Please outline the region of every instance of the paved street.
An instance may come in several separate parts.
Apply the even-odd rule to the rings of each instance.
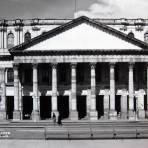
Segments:
[[[148,139],[136,139],[132,140],[71,140],[73,141],[65,140],[46,140],[48,141],[42,140],[1,140],[0,143],[0,148],[141,148],[147,148],[148,146]]]

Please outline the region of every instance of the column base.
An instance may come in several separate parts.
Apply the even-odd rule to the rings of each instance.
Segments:
[[[70,119],[76,121],[78,120],[78,112],[76,111],[70,111]]]
[[[135,112],[133,110],[129,110],[128,113],[128,119],[131,120],[135,120],[136,118]]]
[[[148,119],[148,110],[146,110],[145,113],[145,118]]]
[[[109,113],[109,119],[112,120],[117,120],[117,112],[114,110],[110,110]]]
[[[104,110],[104,114],[103,119],[107,120],[108,118],[109,120],[109,110]]]
[[[0,110],[0,120],[6,120],[6,111],[4,110]]]
[[[32,115],[32,120],[35,122],[39,121],[40,119],[39,111],[37,110],[33,110]]]
[[[121,119],[127,119],[127,112],[121,112]]]
[[[98,112],[94,110],[95,111],[90,111],[90,120],[98,120]]]
[[[145,110],[142,110],[142,109],[138,111],[138,118],[141,119],[145,119]]]
[[[21,120],[21,112],[19,110],[15,110],[14,112],[13,110],[13,120]]]

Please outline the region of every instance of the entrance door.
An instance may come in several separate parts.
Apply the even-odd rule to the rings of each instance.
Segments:
[[[78,118],[80,119],[84,118],[86,115],[86,96],[77,96],[77,104]]]
[[[12,96],[7,96],[6,99],[6,111],[7,119],[13,119],[14,103],[14,97]]]
[[[147,95],[144,95],[144,109],[146,112],[147,108]]]
[[[31,115],[33,108],[33,98],[30,96],[23,96],[23,119],[27,120],[31,119]]]
[[[51,96],[41,96],[40,99],[40,116],[41,120],[43,120],[51,118]]]
[[[121,110],[121,95],[116,95],[115,98],[115,109],[117,112],[117,114],[120,114]]]
[[[105,115],[104,114],[104,98],[103,100],[104,96],[102,95],[97,95],[96,98],[96,109],[98,112],[98,119],[102,117],[101,116]]]
[[[62,95],[58,96],[58,108],[59,114],[60,114],[62,119],[70,117],[69,116],[69,96],[60,96]]]

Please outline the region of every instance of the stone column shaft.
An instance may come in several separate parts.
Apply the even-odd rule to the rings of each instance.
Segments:
[[[133,73],[133,68],[134,64],[132,63],[130,63],[129,66],[129,86],[128,84],[129,90],[129,112],[128,110],[129,114],[128,112],[129,116],[128,114],[129,118],[130,119],[134,119],[134,88]]]
[[[58,115],[57,106],[57,63],[53,63],[52,66],[52,112],[53,112],[57,115]]]
[[[115,63],[110,63],[110,119],[115,119],[117,116],[117,112],[115,110],[115,68],[114,70],[115,66]]]
[[[71,66],[71,97],[70,104],[71,102],[70,107],[70,116],[71,120],[78,120],[77,106],[76,101],[76,90],[77,92],[76,85],[76,63],[72,63]]]
[[[105,91],[104,98],[104,119],[108,119],[109,115],[109,104],[110,106],[109,101],[109,90],[106,89]]]
[[[121,97],[121,118],[123,119],[127,119],[127,92],[123,92],[122,96]]]
[[[38,104],[38,75],[37,68],[37,64],[33,64],[33,97],[34,95],[33,104],[33,110],[38,110],[39,109]]]
[[[39,119],[39,104],[38,89],[38,73],[37,66],[38,66],[35,62],[33,65],[33,109],[32,118],[34,121],[38,121]]]
[[[91,63],[91,101],[90,99],[91,103],[90,118],[92,120],[97,120],[98,116],[96,109],[96,74],[95,73],[96,63]]]

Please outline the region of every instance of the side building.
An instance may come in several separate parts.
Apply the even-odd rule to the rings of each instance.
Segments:
[[[6,120],[10,119],[17,120],[34,120],[34,121],[50,119],[53,112],[57,115],[60,114],[63,119],[76,120],[101,120],[105,119],[112,120],[127,120],[144,119],[148,118],[148,94],[148,25],[148,20],[144,19],[91,19],[83,16],[72,20],[70,19],[43,19],[21,20],[1,20],[0,25],[0,120]]]

